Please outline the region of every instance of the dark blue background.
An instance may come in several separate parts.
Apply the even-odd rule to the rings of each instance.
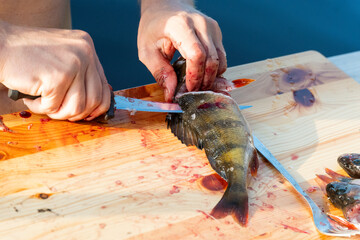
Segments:
[[[317,50],[326,56],[330,56],[360,50],[360,5],[358,0],[233,0],[196,0],[197,8],[218,21],[223,33],[223,41],[227,54],[228,66],[232,66],[308,50]],[[100,1],[78,0],[71,0],[73,28],[88,31],[93,38],[96,49],[108,80],[116,90],[138,86],[154,82],[153,78],[144,65],[138,60],[136,43],[138,23],[140,16],[140,8],[137,0],[104,0]]]

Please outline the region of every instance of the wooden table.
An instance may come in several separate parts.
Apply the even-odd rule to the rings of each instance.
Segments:
[[[251,181],[249,189],[250,201],[250,225],[246,228],[240,227],[230,216],[224,219],[214,219],[208,214],[222,196],[223,189],[211,192],[203,186],[202,179],[214,173],[208,163],[203,151],[183,145],[167,130],[164,122],[165,114],[155,113],[138,113],[132,115],[125,111],[117,111],[116,118],[105,124],[48,120],[46,116],[32,114],[31,118],[22,118],[16,113],[3,115],[4,122],[13,132],[0,132],[0,196],[0,239],[207,239],[334,239],[319,234],[314,227],[309,209],[304,201],[269,163],[261,160],[258,178]],[[229,69],[226,76],[230,81],[239,77],[254,76],[257,80],[247,88],[234,92],[233,96],[240,103],[251,103],[254,107],[244,112],[254,131],[307,191],[317,189],[310,196],[325,209],[340,214],[328,203],[314,181],[315,174],[323,174],[324,165],[340,172],[335,158],[339,152],[349,149],[359,149],[359,117],[356,109],[360,104],[357,90],[359,86],[314,51],[287,57],[273,59]],[[311,76],[322,71],[316,79],[323,83],[309,88],[320,100],[314,109],[299,108],[291,102],[289,106],[298,110],[291,112],[285,102],[292,97],[291,89],[275,96],[271,93],[263,92],[268,97],[242,94],[247,89],[254,89],[265,83],[270,75],[277,88],[277,78],[291,70],[293,66],[310,71]],[[328,58],[337,66],[360,83],[360,52]],[[155,84],[118,92],[124,95],[153,100],[162,100],[162,92]],[[288,141],[294,134],[292,125],[300,121],[294,141]],[[332,101],[332,93],[341,96],[338,103]],[[342,113],[344,118],[331,118],[335,113]],[[280,115],[276,109],[286,109],[286,115]],[[329,76],[324,68],[333,71]],[[308,128],[301,128],[303,124],[310,124]],[[342,121],[348,121],[342,127]]]

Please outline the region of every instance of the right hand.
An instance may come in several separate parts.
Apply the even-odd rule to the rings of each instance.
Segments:
[[[34,113],[45,114],[54,119],[76,121],[84,119],[91,120],[106,112],[110,105],[111,93],[102,67],[97,56],[91,37],[85,32],[78,30],[69,30],[34,28],[30,28],[11,25],[0,21],[0,82],[8,88],[27,94],[41,97],[35,100],[23,99],[28,108]]]

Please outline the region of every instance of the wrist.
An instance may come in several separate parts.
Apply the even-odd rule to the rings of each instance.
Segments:
[[[194,1],[192,0],[140,0],[141,8],[141,15],[147,10],[150,8],[154,7],[159,8],[165,8],[165,9],[173,7],[177,7],[181,5],[183,6],[194,7]]]

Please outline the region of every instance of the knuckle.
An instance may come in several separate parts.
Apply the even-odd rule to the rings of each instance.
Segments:
[[[207,65],[210,67],[216,67],[216,69],[219,65],[219,58],[216,56],[210,56],[207,60]]]
[[[82,114],[84,112],[85,108],[85,104],[78,104],[74,109],[71,115],[73,116],[77,116]]]
[[[195,45],[194,43],[191,53],[189,55],[189,59],[196,62],[203,61],[205,60],[206,54],[206,53],[203,47],[198,43],[196,43]]]
[[[80,43],[80,48],[82,52],[85,56],[93,56],[94,52],[94,48],[93,48],[92,44],[85,40],[81,40]]]
[[[180,12],[174,19],[173,17],[173,21],[175,21],[175,23],[179,24],[190,25],[191,20],[189,19],[191,19],[188,13],[186,12]]]
[[[82,30],[74,30],[74,32],[79,40],[80,39],[81,39],[87,42],[92,43],[92,39],[89,33],[86,32]]]
[[[217,21],[210,17],[207,17],[207,22],[216,29],[220,29],[219,25]]]

